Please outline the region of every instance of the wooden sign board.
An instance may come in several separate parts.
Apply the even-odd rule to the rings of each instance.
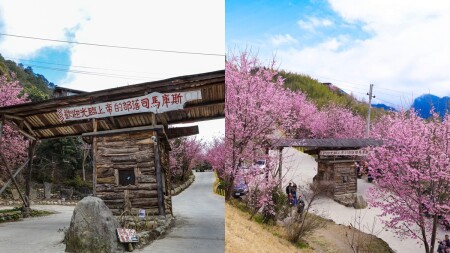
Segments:
[[[140,113],[151,112],[156,114],[171,111],[183,109],[186,102],[202,99],[201,89],[195,91],[172,93],[163,93],[154,92],[144,96],[109,102],[57,109],[58,118],[62,121],[66,121],[108,117]]]
[[[121,228],[117,228],[117,232],[119,239],[120,242],[123,243],[135,242],[139,242],[139,240],[136,233],[136,230],[132,229]]]
[[[366,156],[368,155],[368,151],[363,149],[359,150],[323,150],[319,152],[320,156]]]

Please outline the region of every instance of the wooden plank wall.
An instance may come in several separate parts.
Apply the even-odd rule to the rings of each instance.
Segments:
[[[157,133],[151,130],[146,132],[120,134],[112,136],[97,137],[97,152],[96,156],[97,184],[96,188],[98,197],[102,198],[107,206],[112,210],[114,214],[119,215],[125,210],[130,210],[133,214],[137,213],[139,209],[146,209],[146,213],[158,214],[158,204],[157,185],[155,167],[154,144],[150,137]],[[119,186],[119,170],[134,170],[135,176],[135,185]]]
[[[352,193],[356,193],[357,189],[357,183],[356,168],[353,162],[337,162],[331,163],[318,161],[318,179],[321,180],[334,181],[334,196],[339,195]],[[347,182],[343,182],[343,177],[346,176]]]
[[[335,190],[334,195],[339,195],[343,194],[356,193],[357,191],[357,183],[356,168],[354,164],[355,163],[344,162],[346,163],[338,163],[334,164],[335,178]],[[347,181],[348,182],[343,182],[343,177],[346,177]]]

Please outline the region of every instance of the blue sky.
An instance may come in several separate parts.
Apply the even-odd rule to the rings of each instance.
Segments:
[[[275,35],[284,35],[288,34],[302,43],[297,43],[297,47],[302,48],[308,45],[319,43],[325,39],[335,37],[342,35],[351,35],[353,39],[360,39],[367,38],[369,35],[361,29],[360,25],[346,22],[334,13],[327,1],[240,1],[232,0],[226,2],[226,39],[227,45],[231,45],[244,42],[262,42],[273,37]],[[317,19],[315,26],[313,20],[310,27],[307,22],[311,21],[307,17],[314,17]],[[314,32],[308,32],[314,27]]]
[[[282,69],[309,75],[323,82],[330,82],[362,99],[368,91],[370,82],[374,84],[374,91],[377,97],[373,102],[398,107],[408,107],[414,98],[422,94],[430,92],[439,96],[446,96],[450,95],[450,52],[450,44],[444,42],[450,40],[450,3],[436,0],[424,2],[399,0],[395,1],[382,0],[376,1],[364,0],[354,1],[350,0],[272,1],[247,1],[227,0],[226,5],[226,49],[231,53],[248,49],[257,54],[261,61],[266,62],[274,58]]]

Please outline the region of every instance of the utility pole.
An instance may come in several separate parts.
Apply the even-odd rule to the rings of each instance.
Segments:
[[[366,139],[367,138],[369,137],[370,127],[371,111],[371,104],[372,98],[374,98],[376,97],[372,95],[373,93],[373,84],[370,84],[370,88],[369,93],[366,94],[369,96],[369,104],[367,120]]]

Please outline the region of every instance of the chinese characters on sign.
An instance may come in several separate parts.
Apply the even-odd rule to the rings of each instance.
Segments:
[[[367,156],[369,151],[361,149],[363,150],[324,150],[320,151],[320,156]]]
[[[132,229],[121,228],[117,228],[117,235],[118,233],[119,240],[121,243],[130,242],[139,242],[138,238],[137,237],[136,230]]]
[[[58,118],[62,121],[78,120],[83,119],[98,118],[148,112],[159,113],[170,111],[183,109],[185,103],[191,101],[201,99],[201,90],[187,92],[171,93],[160,94],[162,93],[151,93],[145,96],[121,100],[102,103],[67,108],[57,109]]]

